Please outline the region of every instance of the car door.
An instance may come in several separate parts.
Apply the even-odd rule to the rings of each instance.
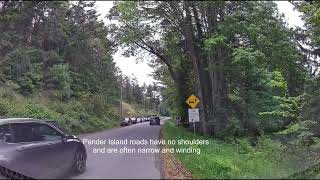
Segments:
[[[14,135],[14,142],[18,144],[17,150],[18,154],[15,159],[16,163],[20,166],[22,170],[32,177],[37,178],[53,178],[63,171],[68,164],[70,164],[68,157],[66,157],[68,154],[70,146],[65,146],[62,140],[62,134],[50,126],[42,123],[28,122],[30,123],[15,123],[11,125],[12,130]]]
[[[63,134],[51,126],[46,124],[38,124],[37,127],[39,132],[39,136],[43,139],[42,140],[46,145],[45,151],[42,152],[44,155],[49,154],[52,156],[48,157],[49,160],[48,163],[51,164],[47,167],[52,170],[50,177],[57,177],[70,167],[71,167],[74,154],[76,147],[72,142],[64,142],[63,139]]]
[[[11,143],[14,144],[15,148],[14,155],[11,160],[12,168],[21,174],[35,178],[39,178],[46,172],[46,168],[41,161],[47,161],[46,157],[41,156],[40,152],[44,145],[38,142],[35,142],[33,138],[32,128],[31,124],[27,123],[13,123],[9,125],[13,135]]]

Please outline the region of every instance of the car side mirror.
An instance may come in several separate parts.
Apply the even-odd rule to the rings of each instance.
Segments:
[[[75,139],[75,136],[71,135],[64,135],[62,138],[63,143],[64,142],[68,142],[68,140],[73,139]]]
[[[70,138],[70,136],[68,135],[64,135],[63,137],[62,135],[62,140],[63,142],[67,142]]]
[[[63,135],[65,136],[62,136],[62,142],[67,142],[67,138],[68,140],[67,136]]]

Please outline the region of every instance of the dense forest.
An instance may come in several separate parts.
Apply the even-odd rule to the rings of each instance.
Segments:
[[[1,88],[0,115],[4,117],[27,117],[57,119],[71,131],[78,133],[118,126],[120,119],[120,86],[123,90],[123,101],[132,105],[136,112],[128,115],[136,116],[143,112],[147,113],[151,110],[158,111],[159,98],[154,95],[158,90],[157,84],[140,86],[134,77],[121,76],[121,72],[115,65],[112,55],[116,50],[115,44],[108,39],[111,29],[98,19],[99,15],[94,7],[95,3],[82,1],[77,2],[29,1],[0,1],[0,8],[0,82]],[[142,111],[142,107],[146,107],[146,111]]]
[[[164,100],[173,115],[180,115],[187,121],[186,107],[185,100],[192,93],[196,94],[201,100],[200,107],[201,120],[198,131],[202,133],[219,136],[230,135],[260,135],[264,132],[277,132],[286,128],[295,127],[304,124],[319,124],[319,105],[317,100],[319,92],[318,62],[319,50],[319,2],[293,2],[296,8],[304,14],[305,28],[289,28],[284,19],[283,15],[278,12],[275,2],[239,1],[199,2],[118,2],[110,12],[109,18],[118,22],[110,26],[116,32],[112,32],[112,40],[125,47],[128,54],[138,55],[142,53],[148,53],[154,56],[154,63],[158,67],[153,76],[164,83],[167,87],[163,92]]]
[[[153,57],[151,64],[155,67],[154,78],[162,82],[165,87],[162,91],[163,103],[169,110],[172,117],[180,116],[188,127],[188,107],[185,102],[189,95],[194,94],[200,98],[200,122],[196,124],[198,135],[194,135],[174,126],[174,123],[166,123],[164,133],[166,139],[206,139],[211,136],[211,146],[202,148],[204,155],[176,155],[196,178],[296,178],[319,177],[320,111],[320,77],[319,73],[320,39],[320,3],[316,1],[289,1],[301,13],[304,27],[289,28],[283,14],[279,13],[276,2],[268,1],[148,1],[139,2],[127,1],[125,2],[116,2],[108,17],[114,23],[110,25],[111,33],[110,40],[126,49],[125,54],[137,56],[147,53]],[[173,145],[180,148],[188,146]]]

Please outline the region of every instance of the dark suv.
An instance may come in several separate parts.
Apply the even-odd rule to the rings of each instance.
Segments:
[[[150,123],[148,124],[153,125],[160,125],[160,120],[159,116],[155,115],[150,119]]]
[[[48,121],[26,118],[10,118],[8,119],[0,119],[0,172],[2,176],[15,179],[18,178],[35,178],[39,179],[60,177],[67,170],[71,170],[78,173],[83,173],[86,168],[86,162],[87,156],[85,147],[79,139],[72,135],[68,135],[57,127],[57,123],[53,121]]]

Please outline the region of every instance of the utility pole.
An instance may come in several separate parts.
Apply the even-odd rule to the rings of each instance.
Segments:
[[[123,89],[122,91],[123,88],[121,87],[123,86],[122,79],[122,74],[121,72],[121,76],[120,91],[120,110],[121,120],[123,117],[123,109],[122,104],[123,98],[122,93]]]
[[[145,94],[143,94],[143,99],[144,113],[144,117],[146,117],[146,113],[145,100]]]

